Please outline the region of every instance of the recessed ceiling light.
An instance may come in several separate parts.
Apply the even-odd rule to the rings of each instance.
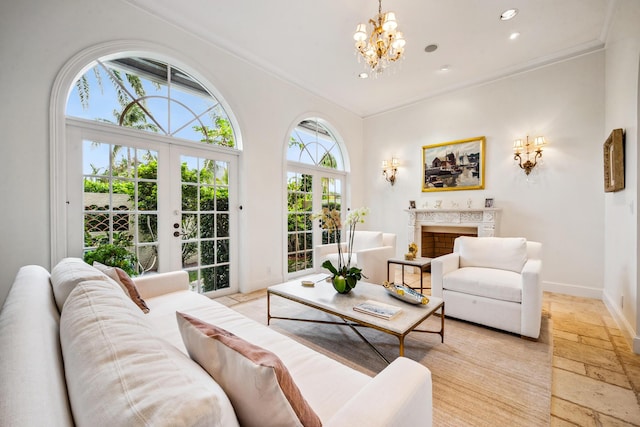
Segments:
[[[426,46],[424,50],[425,50],[425,52],[429,53],[433,52],[438,49],[438,45],[436,44],[430,44]]]
[[[503,12],[500,16],[500,19],[504,21],[512,19],[517,15],[518,11],[519,10],[514,8],[512,9],[508,9]]]
[[[509,38],[511,39],[509,40],[514,40],[518,38],[520,35],[520,33],[519,32],[515,32],[511,34],[510,34]]]
[[[450,66],[448,65],[444,65],[440,67],[440,71],[446,72],[450,70]]]
[[[365,72],[361,72],[363,73],[358,74],[358,77],[361,79],[365,79],[369,77],[369,75]]]

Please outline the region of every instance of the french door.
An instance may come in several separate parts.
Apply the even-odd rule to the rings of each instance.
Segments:
[[[297,168],[290,165],[287,175],[287,208],[288,212],[287,223],[287,272],[289,277],[293,277],[313,271],[317,268],[313,255],[315,246],[320,244],[333,243],[332,236],[318,226],[317,220],[312,220],[312,216],[324,208],[339,210],[343,216],[344,183],[345,177],[343,173],[334,173],[318,168]]]
[[[192,290],[214,296],[237,292],[238,287],[237,224],[237,212],[232,207],[237,206],[237,154],[228,153],[223,149],[189,143],[179,144],[176,140],[154,135],[144,135],[121,128],[114,129],[70,119],[67,126],[68,143],[67,216],[67,254],[79,256],[104,244],[123,246],[136,255],[137,262],[136,269],[139,274],[183,269],[188,271]]]
[[[171,168],[171,231],[172,241],[170,246],[172,253],[170,259],[173,264],[180,259],[180,266],[171,265],[188,271],[193,290],[203,293],[231,289],[232,277],[237,278],[237,272],[232,269],[232,261],[238,258],[231,253],[237,245],[231,234],[236,232],[234,225],[238,222],[232,217],[230,206],[236,206],[230,190],[235,184],[235,156],[216,154],[197,148],[172,146],[170,150]]]

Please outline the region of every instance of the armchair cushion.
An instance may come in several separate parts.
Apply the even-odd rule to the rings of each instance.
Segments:
[[[383,232],[367,231],[355,231],[354,233],[353,252],[357,252],[364,249],[375,248],[383,246]]]
[[[460,267],[481,267],[512,271],[516,273],[520,273],[527,259],[527,243],[525,238],[502,238],[488,237],[480,238],[463,236],[456,239],[460,255]]]
[[[443,277],[443,289],[453,291],[500,300],[520,303],[522,299],[522,282],[521,275],[511,271],[473,267],[468,267],[453,271]]]

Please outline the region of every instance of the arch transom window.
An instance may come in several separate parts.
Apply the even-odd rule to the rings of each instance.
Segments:
[[[222,146],[236,148],[235,139],[229,118],[216,98],[191,76],[172,65],[155,60],[137,57],[125,57],[125,58],[97,60],[93,66],[77,80],[68,101],[67,115],[92,120],[106,122],[173,137]]]
[[[330,129],[317,118],[313,118],[303,120],[295,127],[290,136],[287,160],[305,164],[319,166],[342,171],[344,168],[344,160],[337,141]]]

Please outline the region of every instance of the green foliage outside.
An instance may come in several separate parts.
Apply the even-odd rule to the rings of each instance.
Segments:
[[[119,267],[132,277],[138,274],[135,268],[137,261],[136,255],[132,253],[126,248],[112,244],[100,245],[96,250],[87,252],[84,256],[84,261],[91,265],[96,261],[108,266]]]

